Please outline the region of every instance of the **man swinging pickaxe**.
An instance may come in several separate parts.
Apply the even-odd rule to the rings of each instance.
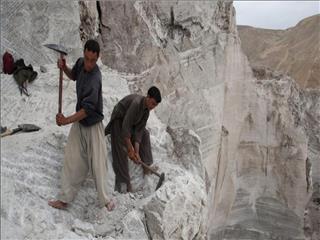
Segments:
[[[55,45],[45,45],[61,54],[57,64],[60,69],[59,96],[59,112],[56,116],[56,122],[58,126],[63,126],[71,124],[71,127],[65,149],[65,155],[63,165],[61,181],[61,189],[59,195],[56,200],[47,202],[52,207],[60,209],[66,208],[74,199],[81,185],[85,180],[89,172],[95,182],[95,184],[100,204],[104,206],[110,211],[114,210],[115,205],[109,195],[106,181],[108,169],[106,164],[107,154],[107,148],[104,136],[104,127],[102,121],[104,117],[103,113],[102,94],[102,75],[97,62],[100,52],[100,48],[99,44],[96,40],[90,39],[85,43],[83,51],[83,56],[78,59],[72,68],[69,68],[64,59],[66,52],[61,46]],[[63,71],[67,75],[69,79],[76,81],[76,93],[77,97],[76,112],[71,115],[66,117],[61,113],[62,91],[62,75]]]

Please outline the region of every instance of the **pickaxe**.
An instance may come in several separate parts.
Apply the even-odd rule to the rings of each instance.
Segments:
[[[67,51],[63,46],[55,44],[45,44],[44,46],[49,48],[50,49],[54,50],[59,53],[60,53],[60,57],[61,61],[63,59],[66,54],[67,56]],[[63,78],[63,71],[64,70],[60,69],[59,87],[59,96],[58,109],[58,113],[62,113],[62,96]]]

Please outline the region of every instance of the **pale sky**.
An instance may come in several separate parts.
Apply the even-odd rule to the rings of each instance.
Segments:
[[[233,4],[236,10],[236,17],[237,25],[247,25],[261,28],[274,29],[286,29],[294,26],[301,20],[309,16],[315,15],[320,13],[320,1],[240,1],[234,0]]]

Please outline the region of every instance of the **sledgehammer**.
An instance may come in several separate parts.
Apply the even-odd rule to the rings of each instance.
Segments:
[[[160,174],[155,171],[150,167],[146,164],[144,162],[140,161],[140,162],[144,168],[148,169],[150,171],[154,174],[158,176],[159,178],[159,180],[155,190],[157,190],[162,186],[163,182],[165,179],[165,174],[163,173]]]
[[[57,52],[60,53],[60,59],[63,59],[64,55],[67,55],[67,51],[63,46],[55,44],[45,44],[44,46]],[[58,113],[62,113],[62,95],[63,77],[63,71],[64,70],[60,69],[59,87],[59,96],[58,109]]]

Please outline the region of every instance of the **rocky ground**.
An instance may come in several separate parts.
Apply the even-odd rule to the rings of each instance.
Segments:
[[[305,238],[314,240],[319,238],[320,92],[316,89],[302,90],[295,81],[284,74],[261,67],[252,69],[242,49],[235,18],[236,13],[231,1],[151,1],[147,2],[133,1],[86,1],[79,4],[54,1],[22,1],[14,0],[2,5],[1,17],[13,21],[5,21],[1,36],[3,46],[34,65],[40,76],[29,87],[30,97],[20,96],[16,85],[11,76],[1,75],[1,125],[12,128],[22,123],[38,124],[43,129],[34,133],[22,133],[1,139],[1,235],[8,239],[104,238],[135,239],[198,239],[207,238],[217,240],[261,239],[300,240]],[[151,115],[147,126],[150,131],[155,163],[166,176],[165,184],[157,192],[153,191],[158,177],[142,178],[142,168],[132,165],[136,193],[121,195],[109,191],[118,206],[111,214],[99,208],[92,180],[88,178],[71,207],[66,212],[47,207],[47,200],[56,196],[59,189],[64,147],[70,126],[58,127],[54,124],[57,107],[58,71],[54,65],[46,65],[48,73],[40,73],[39,65],[54,63],[56,57],[42,48],[32,51],[25,51],[21,48],[25,41],[30,45],[39,46],[57,39],[74,45],[74,51],[67,57],[70,62],[80,56],[82,41],[95,36],[101,44],[105,125],[116,102],[129,93],[144,94],[151,85],[155,85],[161,89],[163,100]],[[73,82],[64,82],[63,112],[68,115],[74,112],[75,102],[75,86]],[[107,182],[112,190],[112,171]],[[109,141],[106,137],[109,152],[108,165],[111,161]],[[39,23],[50,24],[48,29]],[[68,22],[70,28],[62,28]]]
[[[130,168],[136,193],[120,194],[112,191],[114,178],[111,163],[110,142],[107,136],[109,173],[109,191],[116,203],[116,209],[112,212],[108,212],[99,206],[93,180],[89,176],[71,206],[66,210],[53,209],[46,204],[48,200],[55,197],[59,190],[64,148],[70,126],[60,127],[55,126],[55,116],[57,109],[58,72],[55,65],[47,65],[48,72],[39,74],[38,78],[28,87],[31,97],[21,96],[12,76],[1,74],[1,125],[13,128],[22,123],[32,123],[41,127],[40,132],[22,133],[1,138],[1,232],[3,239],[71,239],[125,239],[172,238],[182,236],[184,240],[197,236],[201,239],[202,218],[205,202],[204,184],[201,178],[192,175],[174,156],[175,148],[182,152],[187,149],[178,148],[180,140],[178,136],[182,130],[173,130],[176,134],[175,146],[165,127],[152,113],[147,127],[150,130],[155,163],[166,176],[164,184],[156,193],[154,190],[159,178],[154,175],[143,178],[142,167],[131,164]],[[114,104],[122,97],[129,93],[125,76],[102,66],[103,72],[103,88],[105,117],[104,124],[109,118]],[[65,81],[63,92],[63,112],[67,115],[74,111],[75,103],[75,82]],[[186,132],[183,136],[190,136],[194,149],[198,149],[199,142],[193,140],[193,135]]]

